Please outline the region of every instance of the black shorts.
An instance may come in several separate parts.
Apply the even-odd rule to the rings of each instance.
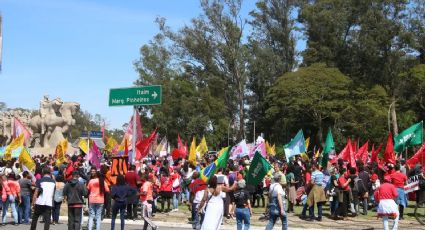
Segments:
[[[164,198],[172,198],[173,196],[173,192],[171,191],[161,191],[160,194],[161,197]]]

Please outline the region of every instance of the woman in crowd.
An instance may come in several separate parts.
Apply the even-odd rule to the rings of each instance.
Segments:
[[[127,205],[127,199],[137,193],[137,191],[132,188],[125,183],[125,179],[123,175],[119,175],[118,174],[117,179],[115,186],[112,187],[111,192],[111,197],[114,201],[112,208],[111,230],[115,230],[115,222],[118,212],[120,213],[121,226],[121,230],[124,230],[125,222],[125,212]]]
[[[295,177],[293,171],[294,171],[294,167],[293,163],[290,163],[287,170],[286,176],[286,180],[288,184],[287,188],[288,200],[289,205],[288,208],[288,213],[294,213],[294,205],[296,202],[296,184],[298,184],[298,181],[295,180]]]
[[[266,227],[266,230],[272,230],[278,218],[280,218],[280,219],[282,223],[282,230],[287,230],[288,228],[288,223],[286,210],[285,193],[280,183],[281,179],[281,175],[279,174],[274,174],[273,180],[269,190],[269,221]]]
[[[217,178],[218,177],[214,176],[209,180],[208,187],[204,192],[204,196],[199,206],[198,212],[205,212],[205,217],[202,224],[201,230],[216,230],[220,229],[223,217],[224,212],[223,199],[221,195],[222,192],[227,192],[232,190],[236,187],[234,186],[230,189],[224,186],[217,183]]]
[[[348,175],[346,173],[346,169],[341,167],[340,172],[340,176],[338,179],[338,188],[340,192],[339,191],[338,200],[338,206],[335,217],[340,216],[345,220],[347,219],[347,210],[350,203],[350,188],[349,183],[350,185],[351,180],[349,177],[347,180]]]
[[[5,189],[2,195],[7,199],[2,199],[3,201],[3,207],[2,221],[2,225],[5,225],[6,221],[6,216],[9,206],[11,207],[15,226],[16,225],[18,225],[18,220],[17,203],[15,202],[21,203],[20,187],[18,182],[16,180],[15,175],[13,172],[9,172],[7,179],[5,175],[4,177],[3,175],[3,188]]]
[[[171,211],[175,212],[178,211],[178,207],[179,203],[181,188],[181,177],[179,173],[179,167],[177,166],[175,166],[173,170],[173,172],[171,176],[170,177],[171,182],[172,180],[172,185],[173,199],[172,197],[173,205],[173,210]]]
[[[88,229],[92,230],[93,224],[93,219],[96,218],[96,230],[100,230],[101,218],[104,202],[104,200],[105,192],[109,192],[109,188],[108,187],[104,181],[103,175],[99,172],[96,172],[96,174],[95,179],[93,175],[92,175],[87,187],[89,194],[89,220]]]
[[[250,217],[252,214],[252,210],[249,197],[249,192],[245,189],[246,185],[245,180],[242,179],[237,182],[237,188],[239,189],[234,192],[234,199],[236,207],[235,213],[236,215],[237,226],[237,230],[242,230],[242,226],[243,224],[245,230],[249,230],[250,224]]]
[[[338,178],[336,174],[336,170],[338,170],[334,167],[332,167],[329,169],[330,177],[329,192],[330,206],[330,213],[331,215],[335,220],[336,216],[336,212],[338,205],[338,189],[339,191],[338,184]]]
[[[375,198],[378,203],[379,201],[378,210],[378,217],[383,218],[383,224],[384,230],[389,230],[388,221],[389,217],[394,218],[394,224],[392,229],[397,230],[398,228],[399,213],[398,206],[395,202],[395,200],[398,196],[396,188],[391,182],[391,176],[384,176],[384,182],[375,192]]]
[[[165,202],[167,202],[167,211],[171,210],[170,209],[171,204],[171,200],[173,196],[172,187],[173,182],[170,178],[169,173],[169,171],[167,167],[165,167],[161,169],[160,186],[161,211],[164,213],[166,211],[165,208]]]
[[[55,188],[54,199],[52,217],[52,225],[58,224],[59,222],[60,210],[63,199],[63,191],[65,184],[63,175],[58,174],[55,178],[56,178],[56,183]]]

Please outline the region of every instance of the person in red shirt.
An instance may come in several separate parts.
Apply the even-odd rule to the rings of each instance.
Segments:
[[[179,171],[180,167],[176,166],[175,168],[174,166],[173,172],[170,177],[170,178],[172,182],[173,201],[173,207],[174,209],[172,210],[173,212],[178,211],[178,206],[180,197],[181,189],[181,185],[180,187],[181,181],[181,176],[179,173]]]
[[[165,170],[161,170],[160,184],[161,184],[160,188],[161,206],[161,211],[164,213],[166,210],[164,209],[165,203],[166,201],[167,203],[167,210],[170,212],[171,200],[173,196],[172,187],[173,182],[169,175],[169,172],[167,168],[163,169]]]
[[[383,225],[385,230],[389,229],[388,224],[388,218],[393,216],[394,222],[393,229],[397,229],[398,225],[399,215],[398,207],[394,200],[398,197],[398,194],[395,186],[390,183],[391,177],[388,175],[384,177],[384,183],[380,185],[381,186],[375,190],[374,196],[376,201],[379,202],[378,209],[378,217],[383,217]]]
[[[340,216],[345,220],[347,219],[347,210],[348,206],[350,203],[350,187],[349,185],[351,181],[351,179],[347,173],[345,168],[341,168],[340,171],[340,176],[338,179],[338,186],[337,186],[343,193],[342,202],[339,202],[336,212],[335,218],[339,218],[337,217]]]
[[[396,202],[397,203],[399,207],[399,211],[400,215],[399,219],[404,219],[403,217],[404,209],[407,205],[408,204],[407,197],[405,193],[404,187],[407,181],[407,176],[400,171],[400,164],[396,164],[395,166],[395,170],[391,175],[390,173],[391,183],[396,187],[398,195]]]
[[[127,214],[126,218],[136,220],[138,216],[137,213],[137,207],[139,199],[138,198],[137,194],[133,194],[128,198],[127,209]],[[138,190],[137,188],[139,182],[140,184],[140,179],[139,175],[135,172],[136,167],[135,165],[131,165],[128,172],[127,172],[125,176],[125,180],[128,186],[137,191]]]

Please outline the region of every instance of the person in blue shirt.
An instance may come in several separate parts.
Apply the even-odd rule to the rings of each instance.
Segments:
[[[310,185],[312,187],[307,199],[307,205],[311,211],[309,211],[310,217],[306,220],[311,221],[315,220],[319,221],[322,221],[322,205],[327,201],[326,198],[323,186],[322,187],[324,176],[324,175],[320,170],[320,164],[316,161],[312,166],[312,172],[311,176]],[[314,218],[314,207],[315,203],[317,205],[318,213],[318,217]]]

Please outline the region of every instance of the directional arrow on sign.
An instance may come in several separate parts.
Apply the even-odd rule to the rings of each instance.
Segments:
[[[154,94],[153,92],[152,96],[155,100],[158,95],[154,90]]]

